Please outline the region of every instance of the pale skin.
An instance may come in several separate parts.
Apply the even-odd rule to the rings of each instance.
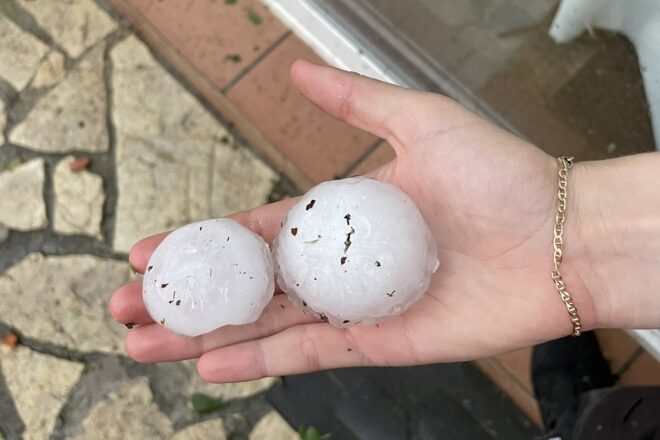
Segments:
[[[276,295],[257,323],[226,327],[196,338],[177,336],[152,321],[143,305],[140,280],[121,287],[110,301],[110,311],[118,322],[139,324],[128,333],[125,349],[138,362],[159,362],[198,358],[198,373],[209,382],[233,382],[347,366],[394,366],[468,360],[495,355],[570,334],[573,327],[550,277],[552,266],[552,233],[556,208],[558,161],[534,146],[494,126],[444,96],[401,89],[350,73],[299,61],[291,68],[292,83],[307,97],[330,115],[385,139],[394,147],[396,159],[370,173],[371,177],[397,185],[416,202],[436,237],[441,264],[426,295],[405,313],[374,326],[338,329],[307,315],[290,304],[285,295]],[[660,152],[626,158],[576,164],[570,171],[568,211],[565,229],[565,255],[561,268],[586,330],[604,327],[660,327]],[[271,242],[294,198],[230,216]],[[128,258],[137,271],[144,272],[150,256],[167,232],[137,242]]]

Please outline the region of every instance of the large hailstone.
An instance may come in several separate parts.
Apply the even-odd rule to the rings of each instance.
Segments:
[[[143,280],[143,299],[150,316],[164,327],[181,335],[195,336],[207,333],[221,326],[244,324],[256,321],[272,297],[274,290],[273,264],[268,246],[260,236],[230,219],[214,219],[186,225],[169,234],[157,248],[150,259]]]
[[[388,317],[401,313],[421,297],[429,287],[432,275],[438,269],[437,245],[426,223],[413,201],[396,187],[370,178],[356,177],[347,179],[321,183],[310,190],[289,212],[273,245],[276,271],[279,285],[297,306],[315,313],[336,326],[371,324]]]

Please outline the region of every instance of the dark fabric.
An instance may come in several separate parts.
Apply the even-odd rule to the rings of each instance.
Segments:
[[[660,440],[660,387],[614,387],[605,389],[598,389],[582,394],[562,415],[557,421],[555,427],[545,438],[558,438],[564,440]]]
[[[535,393],[546,429],[551,431],[559,423],[559,419],[569,408],[573,408],[573,414],[577,413],[579,403],[578,398],[581,394],[594,389],[609,387],[615,383],[608,365],[602,355],[594,332],[585,332],[581,337],[575,337],[569,336],[544,343],[534,347],[532,358],[532,369],[531,374]],[[565,418],[564,423],[570,422]]]

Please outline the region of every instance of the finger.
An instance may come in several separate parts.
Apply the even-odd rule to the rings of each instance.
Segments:
[[[281,228],[282,221],[292,206],[298,201],[299,197],[295,197],[237,213],[229,216],[228,217],[236,221],[261,236],[270,245]]]
[[[133,281],[121,287],[113,294],[109,304],[109,310],[114,319],[124,324],[136,324],[140,325],[153,322],[145,307],[142,297],[142,281]]]
[[[329,67],[321,66],[303,60],[299,60],[292,65],[291,76],[294,85],[309,99],[318,105],[326,112],[338,119],[360,128],[382,138],[388,139],[399,155],[405,145],[412,145],[419,136],[424,136],[427,129],[440,130],[445,126],[454,125],[451,109],[457,110],[462,108],[449,99],[440,95],[410,90],[352,73]]]
[[[267,243],[271,244],[274,238],[280,229],[282,220],[290,208],[299,198],[291,198],[227,216],[262,236]],[[129,261],[134,268],[140,273],[144,273],[149,260],[153,252],[169,233],[169,231],[148,237],[136,243],[129,252]]]
[[[171,231],[160,233],[143,239],[134,244],[129,253],[128,259],[132,267],[139,273],[144,274],[149,260],[154,251],[158,246]]]
[[[349,330],[336,328],[326,323],[314,323],[295,326],[271,336],[221,348],[208,352],[201,357],[197,366],[198,372],[205,381],[218,383],[246,381],[264,377],[296,374],[317,371],[323,369],[352,366],[361,366],[370,364],[367,358],[361,354],[360,349],[351,338]]]
[[[134,360],[145,363],[182,360],[197,358],[207,351],[250,340],[270,336],[292,326],[316,321],[291,304],[284,295],[274,297],[257,322],[238,326],[226,326],[204,335],[192,338],[177,335],[157,324],[148,325],[134,329],[129,333],[126,343],[126,350]]]
[[[237,382],[267,377],[304,373],[333,368],[360,366],[392,366],[415,365],[441,361],[465,361],[465,357],[438,356],[437,347],[444,347],[462,338],[439,339],[434,332],[429,332],[442,317],[433,306],[437,300],[431,299],[427,295],[404,314],[393,317],[374,326],[358,326],[346,328],[335,328],[328,324],[319,322],[296,325],[267,337],[230,345],[207,352],[201,356],[197,366],[198,372],[203,379],[210,382]]]

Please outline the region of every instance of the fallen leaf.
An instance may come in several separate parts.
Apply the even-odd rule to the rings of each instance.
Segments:
[[[250,21],[256,26],[258,26],[262,24],[263,23],[263,19],[262,18],[258,13],[251,9],[247,9],[247,16]]]
[[[83,156],[79,157],[77,157],[72,161],[70,162],[69,167],[72,172],[78,172],[85,169],[89,166],[90,162],[90,158]]]
[[[218,410],[225,406],[225,401],[221,398],[215,398],[202,393],[195,393],[191,396],[191,400],[192,406],[194,411],[200,414],[207,414]]]
[[[299,429],[298,433],[301,440],[322,440],[322,437],[318,429],[313,426],[304,426]]]
[[[233,63],[240,63],[242,59],[240,54],[229,54],[225,56],[225,59]]]
[[[22,164],[22,160],[19,158],[13,158],[13,159],[9,161],[5,167],[6,172],[7,171],[11,171],[16,168]]]
[[[6,332],[0,340],[0,344],[9,346],[10,347],[14,347],[16,346],[18,342],[18,338],[15,333],[10,332]]]

